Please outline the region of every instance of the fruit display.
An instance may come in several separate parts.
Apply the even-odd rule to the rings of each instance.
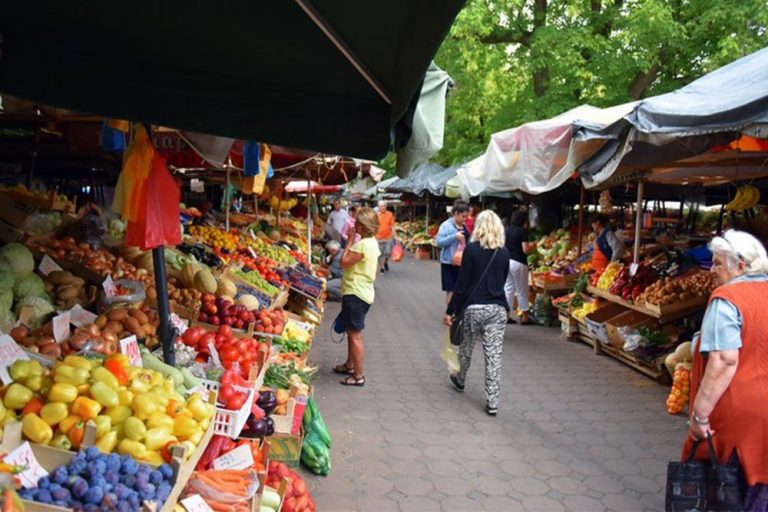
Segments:
[[[271,240],[267,241],[258,236],[253,237],[243,234],[242,241],[246,248],[250,247],[258,254],[285,265],[292,265],[296,264],[296,258],[290,253],[288,249],[278,245],[274,245]]]
[[[185,242],[176,247],[177,250],[189,256],[194,257],[196,261],[206,265],[211,268],[217,268],[221,267],[223,263],[220,257],[216,255],[213,251],[208,249],[205,245],[197,243],[191,244]]]
[[[213,248],[223,249],[228,252],[235,250],[238,244],[239,236],[236,232],[228,232],[215,226],[210,226],[192,225],[188,230],[190,235],[194,238]]]
[[[687,341],[680,344],[675,350],[675,351],[667,356],[664,363],[670,375],[674,375],[674,372],[678,364],[682,363],[689,367],[692,357],[691,349],[692,345],[690,341]]]
[[[658,281],[646,288],[644,292],[639,295],[636,301],[639,304],[668,305],[680,301],[685,301],[697,297],[708,297],[711,292],[717,287],[717,278],[714,273],[702,271],[693,271],[677,278],[672,278],[668,277]]]
[[[271,284],[266,280],[262,276],[260,272],[255,270],[251,271],[246,271],[242,270],[235,270],[231,271],[231,274],[236,277],[241,279],[257,288],[270,296],[274,296],[278,294],[280,290],[275,286]]]
[[[597,281],[597,287],[602,290],[608,290],[612,284],[614,280],[621,270],[623,266],[621,263],[615,262],[610,262],[606,268],[603,272],[599,277]]]
[[[745,185],[738,188],[736,194],[732,200],[728,203],[725,206],[726,211],[735,212],[746,210],[754,207],[759,203],[761,196],[759,189],[752,185]]]
[[[618,272],[609,288],[609,293],[616,295],[626,300],[636,300],[646,288],[657,281],[657,277],[655,273],[648,268],[644,263],[640,263],[637,267],[634,275],[631,276],[630,267],[625,266]]]
[[[150,360],[145,360],[145,368],[129,367],[126,356],[116,354],[103,361],[70,355],[58,362],[49,370],[44,368],[36,361],[19,360],[13,363],[9,370],[13,382],[6,391],[2,402],[6,410],[3,421],[11,421],[22,417],[22,432],[25,438],[36,443],[51,445],[63,449],[78,449],[83,439],[86,422],[93,421],[96,427],[96,440],[94,446],[104,453],[117,452],[151,464],[160,464],[169,459],[168,447],[175,444],[187,446],[186,455],[190,456],[201,441],[214,413],[214,406],[203,401],[198,393],[183,396],[179,391],[185,384],[195,384],[176,369]]]
[[[585,302],[579,307],[571,311],[571,316],[578,319],[583,319],[589,314],[597,310],[599,308],[595,302]]]
[[[77,512],[93,510],[107,510],[126,511],[139,510],[143,503],[154,504],[159,510],[170,495],[173,488],[173,469],[167,462],[155,467],[137,462],[128,455],[105,454],[93,447],[82,450],[73,457],[68,464],[57,467],[48,475],[41,478],[36,487],[19,491],[19,497],[25,500],[71,509]]]
[[[689,401],[690,397],[690,369],[686,368],[684,364],[678,364],[674,371],[672,388],[666,403],[668,413],[673,415],[682,413]]]
[[[280,512],[315,512],[315,504],[302,477],[282,463],[275,461],[270,461],[268,469],[268,473],[266,485],[273,488],[278,488],[282,479],[286,479],[287,481],[283,503]],[[271,498],[266,508],[273,510],[274,509],[268,506],[274,504],[274,498]]]
[[[215,325],[225,325],[233,327],[237,329],[244,329],[257,320],[259,304],[255,298],[253,303],[250,302],[251,298],[247,297],[238,299],[239,303],[233,303],[226,299],[217,297],[211,293],[202,294],[202,304],[198,318],[198,321]]]

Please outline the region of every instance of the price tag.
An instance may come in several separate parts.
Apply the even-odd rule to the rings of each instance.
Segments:
[[[136,336],[133,335],[128,337],[124,338],[119,341],[120,348],[120,352],[128,357],[131,366],[139,367],[143,366],[140,352]]]
[[[50,272],[57,271],[61,271],[62,269],[58,264],[47,255],[44,255],[39,265],[38,270],[42,275],[47,276]]]
[[[632,263],[630,266],[629,272],[630,276],[634,277],[638,269],[639,265],[636,263]]]
[[[97,318],[97,315],[86,310],[81,307],[83,306],[77,304],[69,311],[70,315],[70,322],[77,327],[81,327],[95,322]]]
[[[252,247],[249,246],[248,249],[249,252],[254,259],[258,258],[257,257],[257,255]]]
[[[213,460],[213,468],[216,470],[223,470],[227,469],[238,470],[247,469],[252,467],[254,463],[250,445],[248,444],[244,444]]]
[[[197,494],[184,498],[181,502],[182,506],[189,512],[213,512],[210,506]]]
[[[21,466],[28,468],[16,476],[20,479],[21,483],[24,488],[32,488],[36,487],[38,480],[43,477],[48,476],[48,472],[40,465],[33,453],[29,443],[25,441],[20,446],[15,449],[4,458],[4,462],[14,465]]]
[[[211,359],[216,366],[221,367],[222,367],[222,364],[218,353],[217,350],[214,345],[213,342],[208,342],[208,347]]]
[[[114,282],[109,274],[103,283],[103,287],[105,294],[108,298],[114,297],[116,294],[116,288]]]
[[[61,343],[70,337],[70,326],[71,316],[70,311],[65,311],[54,317],[52,321],[53,335],[56,342]]]
[[[0,335],[0,378],[4,384],[11,384],[13,381],[9,375],[8,368],[13,362],[20,359],[29,360],[30,358],[14,340],[10,335]]]
[[[178,330],[179,335],[183,334],[188,328],[187,322],[179,317],[176,313],[171,313],[169,319],[172,326]]]

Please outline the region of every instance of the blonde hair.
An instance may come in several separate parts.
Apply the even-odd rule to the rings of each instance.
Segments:
[[[485,210],[478,215],[475,221],[473,234],[471,240],[479,242],[484,249],[497,249],[503,247],[505,243],[505,237],[504,228],[500,219],[492,210]]]
[[[750,274],[758,274],[768,272],[768,256],[764,247],[761,242],[752,235],[748,233],[731,229],[727,231],[720,237],[716,237],[710,242],[709,247],[711,251],[724,257],[727,267],[731,271],[737,271],[739,261],[743,262],[746,267],[745,273]]]
[[[379,230],[379,223],[377,214],[369,207],[362,207],[357,209],[356,218],[356,226],[360,225],[362,229],[361,237],[366,238],[374,235]]]

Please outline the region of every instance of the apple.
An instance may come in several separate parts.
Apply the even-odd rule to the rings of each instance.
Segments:
[[[210,318],[210,323],[214,325],[219,325],[221,322],[218,316],[214,316]]]
[[[242,329],[244,325],[245,325],[243,320],[238,318],[238,319],[233,322],[233,327],[240,329]]]

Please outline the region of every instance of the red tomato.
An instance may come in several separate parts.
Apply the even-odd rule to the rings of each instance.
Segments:
[[[228,402],[237,392],[234,387],[228,384],[220,386],[219,394],[218,399],[219,397],[220,402],[227,404]]]
[[[220,356],[223,361],[233,361],[233,362],[238,360],[240,355],[235,345],[230,345],[223,348],[220,352]]]
[[[227,336],[220,334],[216,334],[215,337],[215,343],[217,347],[221,347],[227,345],[230,340]]]
[[[198,351],[205,349],[207,352],[209,343],[215,343],[215,335],[212,333],[205,333],[199,338],[198,343]]]
[[[228,338],[232,338],[232,330],[230,326],[228,325],[221,325],[218,329],[217,333],[221,335],[225,336]]]
[[[248,396],[244,393],[238,392],[229,398],[226,402],[226,408],[232,410],[238,410],[243,407]]]

